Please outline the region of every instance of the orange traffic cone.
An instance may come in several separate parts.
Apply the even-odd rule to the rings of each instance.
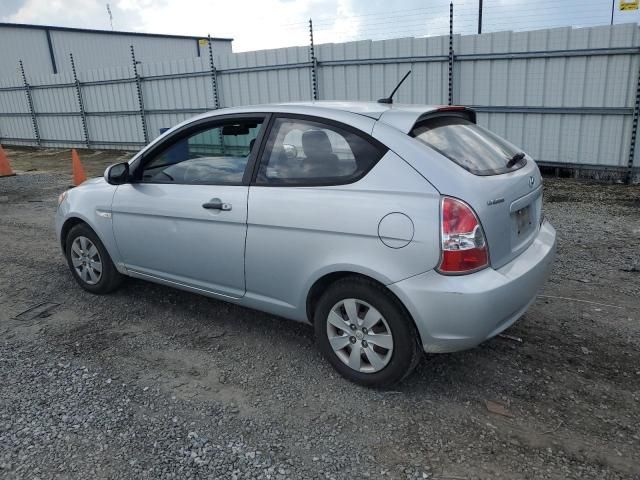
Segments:
[[[78,186],[87,179],[86,175],[78,154],[76,150],[72,149],[71,151],[72,155],[73,182],[73,186]]]
[[[16,175],[12,169],[11,165],[7,156],[1,145],[0,146],[0,177],[11,176]]]

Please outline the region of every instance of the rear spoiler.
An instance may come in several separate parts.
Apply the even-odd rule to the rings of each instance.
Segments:
[[[383,123],[387,124],[404,133],[408,134],[412,131],[416,124],[426,119],[441,116],[460,116],[476,124],[476,115],[475,111],[467,107],[461,106],[446,106],[448,105],[434,106],[408,105],[401,107],[392,107],[382,113],[378,120]]]
[[[472,109],[468,107],[462,106],[443,106],[436,109],[426,113],[422,115],[417,119],[415,123],[416,125],[421,122],[425,120],[437,117],[444,116],[459,116],[468,120],[476,124],[476,112]]]

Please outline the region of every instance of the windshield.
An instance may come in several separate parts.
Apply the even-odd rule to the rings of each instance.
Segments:
[[[462,117],[448,116],[441,116],[422,121],[415,126],[410,135],[429,146],[467,170],[477,175],[492,175],[506,173],[522,167],[526,162],[524,155],[518,148],[486,129]]]

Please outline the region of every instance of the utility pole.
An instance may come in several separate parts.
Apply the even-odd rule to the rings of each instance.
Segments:
[[[616,0],[612,0],[611,13],[611,25],[613,25],[614,17],[615,4]]]
[[[113,17],[111,9],[109,4],[107,2],[106,7],[106,8],[109,18],[111,30],[113,31]]]
[[[482,24],[483,4],[483,0],[479,0],[479,4],[478,23],[478,34],[481,34],[482,32]]]

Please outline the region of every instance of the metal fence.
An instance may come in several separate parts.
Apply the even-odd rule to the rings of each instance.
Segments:
[[[409,68],[413,72],[395,97],[399,103],[472,105],[479,113],[477,121],[522,147],[545,165],[578,168],[605,169],[628,176],[638,175],[640,163],[634,149],[638,118],[640,51],[639,26],[634,24],[575,29],[562,28],[522,32],[502,32],[478,35],[457,35],[317,45],[295,47],[215,56],[211,49],[203,57],[160,63],[139,63],[132,46],[130,65],[86,71],[69,56],[72,72],[35,78],[29,75],[29,59],[23,59],[18,67],[19,76],[0,82],[0,143],[24,145],[136,149],[157,136],[162,128],[171,126],[195,114],[220,107],[276,102],[321,99],[374,100],[386,95]]]

